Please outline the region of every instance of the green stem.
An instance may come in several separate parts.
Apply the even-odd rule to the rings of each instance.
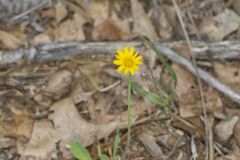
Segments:
[[[132,110],[131,101],[131,88],[132,84],[131,80],[131,76],[129,73],[128,80],[128,127],[127,138],[127,142],[124,155],[123,158],[123,160],[126,159],[127,152],[129,148],[131,139],[131,121],[132,121],[131,117],[132,119],[131,114]]]

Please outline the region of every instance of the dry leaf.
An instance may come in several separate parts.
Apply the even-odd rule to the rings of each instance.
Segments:
[[[99,24],[103,23],[103,21],[107,20],[109,16],[109,1],[91,1],[87,9],[87,10],[91,16],[94,20],[94,26],[98,26]]]
[[[239,117],[235,116],[230,119],[225,121],[222,121],[216,125],[215,130],[215,132],[220,141],[225,142],[228,140],[233,133],[233,131],[239,119]]]
[[[227,62],[222,63],[216,62],[214,62],[213,65],[214,68],[213,68],[216,75],[217,75],[218,79],[227,84],[234,86],[235,88],[239,88],[240,86],[240,66],[239,64],[235,65],[232,64]],[[236,87],[237,86],[239,87]]]
[[[237,14],[238,12],[239,17],[240,15],[240,0],[233,0],[233,9],[234,9]]]
[[[138,0],[131,0],[131,6],[133,18],[133,33],[137,35],[138,36],[140,35],[145,36],[154,41],[158,40],[157,33],[156,33],[152,23],[147,16],[141,4]]]
[[[141,133],[138,137],[145,147],[146,149],[151,155],[152,156],[154,157],[159,156],[163,154],[163,152],[159,145],[156,142],[156,138],[148,131]]]
[[[208,21],[208,23],[204,22],[206,20],[204,19],[203,23],[200,28],[201,32],[207,35],[210,40],[221,40],[225,37],[231,33],[235,31],[239,28],[240,22],[240,17],[233,11],[229,9],[226,9],[218,15],[211,20],[213,21]]]
[[[124,35],[121,31],[115,24],[108,20],[106,20],[104,21],[97,26],[96,27],[94,30],[93,36],[95,40],[122,40],[124,39]]]
[[[169,23],[166,17],[165,12],[162,7],[158,4],[156,0],[149,3],[153,4],[152,5],[152,7],[150,11],[150,18],[151,18],[154,25],[159,34],[162,39],[167,39],[171,38],[172,28]]]
[[[4,45],[0,45],[2,46],[2,48],[9,49],[15,49],[19,47],[24,43],[25,35],[21,34],[23,33],[18,33],[14,34],[16,33],[7,32],[0,30],[0,44],[2,43]]]
[[[66,7],[62,2],[58,1],[58,2],[55,6],[56,15],[56,19],[58,23],[65,18],[67,14],[67,10]]]
[[[37,45],[41,44],[52,43],[52,41],[50,37],[50,36],[45,33],[42,33],[37,35],[33,38],[32,43],[33,45]]]
[[[204,138],[205,134],[204,136],[205,131],[204,130],[204,126],[202,122],[198,116],[196,117],[194,117],[182,119],[181,118],[176,121],[172,123],[172,126],[176,127],[185,131],[192,135],[193,137],[200,138],[200,139]]]
[[[233,131],[233,134],[235,138],[237,141],[238,145],[240,145],[240,133],[239,135],[240,131],[240,121],[238,121]]]
[[[44,90],[51,93],[55,96],[60,97],[69,91],[71,83],[72,83],[72,73],[66,70],[62,70],[60,71],[55,73],[48,78],[48,83],[45,89]]]
[[[0,135],[0,149],[5,148],[9,148],[15,146],[16,146],[16,139],[7,137],[1,137]]]
[[[179,98],[180,104],[179,108],[180,116],[183,117],[192,117],[197,116],[202,113],[203,109],[201,103],[201,99],[200,94],[198,90],[194,88],[190,88],[186,93],[182,94]],[[207,112],[212,113],[213,113],[215,117],[222,119],[225,118],[222,101],[219,95],[216,91],[208,91],[210,92],[205,92],[206,100],[206,106]]]
[[[75,41],[84,40],[85,38],[82,28],[82,25],[86,22],[84,18],[80,15],[76,13],[75,13],[72,20],[69,19],[59,25],[53,32],[55,39],[56,42],[69,41]]]
[[[98,125],[93,124],[88,122],[81,117],[78,112],[75,106],[72,98],[66,98],[55,103],[50,109],[55,112],[48,117],[52,122],[44,120],[40,121],[36,121],[33,128],[31,139],[27,143],[19,142],[18,148],[18,152],[24,156],[31,155],[39,158],[46,159],[49,153],[53,152],[55,148],[55,143],[60,140],[63,147],[72,139],[79,140],[82,145],[86,146],[91,144],[98,138],[102,138],[108,135],[115,130],[118,124],[118,121],[114,121],[106,124]]]
[[[180,66],[176,64],[173,64],[172,66],[176,74],[177,78],[177,80],[176,93],[180,98],[181,96],[181,95],[186,93],[186,92],[190,90],[190,88],[195,87],[196,85],[194,78],[190,73],[185,70]]]

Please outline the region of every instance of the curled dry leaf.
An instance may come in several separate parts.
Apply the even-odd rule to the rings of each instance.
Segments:
[[[14,138],[4,137],[0,137],[0,149],[5,148],[9,148],[13,146],[16,146],[16,140]]]
[[[0,30],[0,44],[2,48],[10,49],[14,49],[20,47],[22,45],[23,45],[25,37],[25,35],[21,33],[17,33],[7,32]]]
[[[180,113],[180,116],[185,118],[188,117],[192,117],[197,116],[202,113],[203,109],[202,110],[201,99],[199,92],[196,88],[190,88],[187,92],[183,94],[179,97],[180,105],[179,109]],[[223,108],[223,104],[221,99],[219,95],[216,91],[207,91],[209,92],[205,92],[206,100],[206,106],[207,112],[215,114],[214,115],[214,116],[221,119],[225,118],[225,116]]]
[[[227,9],[225,10],[212,19],[208,19],[208,21],[204,20],[202,24],[200,29],[202,33],[207,35],[209,39],[214,40],[221,40],[225,37],[231,33],[235,31],[239,28],[240,22],[240,17],[233,11],[229,9]]]
[[[233,8],[236,13],[238,13],[239,17],[240,15],[240,0],[233,0]]]
[[[48,84],[44,90],[51,93],[55,96],[59,97],[68,92],[69,91],[72,80],[72,73],[66,70],[62,70],[62,71],[57,72],[52,75],[48,78]]]
[[[224,63],[214,62],[213,65],[214,63],[213,67],[214,71],[216,74],[218,78],[219,79],[223,82],[227,84],[236,87],[234,88],[239,88],[240,90],[240,83],[239,85],[240,79],[240,65],[238,64],[236,65],[230,64],[227,62]]]
[[[139,36],[140,35],[145,36],[154,41],[158,40],[157,33],[156,33],[152,23],[148,17],[147,16],[144,10],[142,5],[141,4],[138,0],[131,0],[131,6],[133,17],[133,33]]]
[[[196,86],[196,84],[194,78],[190,73],[185,70],[180,66],[177,64],[173,64],[172,67],[176,74],[178,83],[177,82],[176,90],[176,94],[181,98],[182,95],[186,93],[189,89]]]
[[[150,132],[146,131],[146,132],[141,133],[138,137],[143,144],[146,148],[147,150],[151,155],[152,156],[154,157],[159,156],[163,154],[163,152],[159,145],[157,144],[156,139]]]
[[[60,100],[52,105],[50,109],[54,112],[47,118],[50,120],[43,120],[35,122],[32,130],[31,137],[28,142],[24,142],[19,139],[18,142],[18,152],[23,156],[34,156],[38,159],[46,159],[50,153],[55,153],[55,143],[61,141],[60,146],[66,149],[65,146],[73,139],[78,140],[82,145],[87,146],[92,144],[96,139],[100,139],[107,136],[111,133],[118,127],[127,127],[127,111],[126,111],[115,117],[112,121],[103,123],[101,124],[91,123],[82,118],[75,106],[76,101],[78,103],[87,100],[92,94],[87,92],[85,96],[85,93],[84,93]],[[145,109],[144,104],[141,100],[135,104],[133,104],[133,113],[132,111],[133,123]]]
[[[87,9],[87,10],[92,18],[94,18],[94,25],[95,27],[102,23],[107,19],[108,19],[109,13],[109,1],[91,1]]]
[[[54,37],[56,42],[71,41],[75,41],[84,40],[85,38],[82,28],[82,26],[86,21],[82,16],[76,13],[75,13],[72,20],[70,19],[67,20],[59,25],[53,32]]]
[[[58,1],[59,2],[55,5],[56,19],[58,23],[63,19],[65,18],[67,14],[67,11],[66,7],[62,2]]]
[[[225,121],[222,121],[216,125],[215,130],[215,132],[220,141],[225,142],[231,137],[229,136],[232,136],[234,128],[235,128],[235,126],[237,123],[239,119],[239,117],[235,116],[230,119]]]
[[[124,35],[118,27],[113,23],[109,20],[106,20],[104,21],[97,26],[96,27],[93,33],[93,38],[96,40],[121,40],[126,39],[123,37],[125,37]]]
[[[238,145],[240,145],[240,133],[239,135],[240,131],[240,121],[238,121],[234,129],[234,133],[233,134],[235,138],[237,141]]]
[[[31,139],[26,143],[19,141],[18,146],[18,151],[21,155],[26,156],[30,155],[38,158],[47,159],[48,154],[54,151],[56,142],[61,141],[61,146],[63,147],[68,144],[70,140],[74,139],[80,141],[81,145],[87,146],[91,144],[98,138],[102,138],[110,134],[118,126],[118,121],[110,122],[106,124],[97,125],[88,122],[81,117],[75,107],[74,102],[72,98],[66,98],[55,103],[50,109],[55,112],[49,116],[50,121],[46,120],[40,121],[36,121],[33,128]]]
[[[171,34],[172,28],[169,23],[165,14],[165,12],[162,7],[158,4],[156,0],[155,0],[151,2],[150,2],[152,6],[151,5],[152,9],[150,11],[150,18],[151,18],[153,23],[161,38],[166,39],[167,39],[171,38]]]

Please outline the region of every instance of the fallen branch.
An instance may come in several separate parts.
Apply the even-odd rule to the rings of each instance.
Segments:
[[[73,58],[77,56],[97,56],[106,55],[106,56],[115,54],[117,48],[121,48],[125,46],[134,46],[138,49],[144,47],[143,43],[138,41],[134,41],[132,42],[74,42],[55,44],[47,44],[34,47],[27,49],[19,49],[11,51],[6,51],[4,50],[0,51],[0,66],[22,64],[22,62],[26,62],[26,60],[31,63],[38,62],[44,62],[60,60],[64,60]],[[214,59],[220,59],[224,58],[231,59],[240,59],[240,41],[229,41],[212,43],[196,42],[192,41],[193,52],[197,58],[205,59],[206,57]],[[158,49],[167,57],[173,62],[181,65],[189,71],[196,76],[196,71],[193,66],[189,61],[170,49],[168,49],[178,45],[186,45],[183,41],[181,42],[163,43],[163,45],[159,43],[155,43]],[[200,78],[208,84],[220,92],[228,96],[235,102],[240,103],[240,94],[220,82],[202,69],[199,69]]]
[[[239,104],[240,104],[240,94],[220,82],[205,71],[199,68],[198,69],[199,73],[199,77],[209,85],[219,91],[223,93],[229,97],[235,102]],[[185,68],[194,75],[196,76],[197,74],[196,70],[193,65],[192,63],[191,63],[186,59],[175,52],[159,43],[157,43],[157,47],[161,52],[164,56],[168,57],[171,61],[180,65]]]
[[[25,60],[31,63],[38,62],[43,62],[59,60],[64,60],[72,58],[78,56],[89,56],[106,55],[110,55],[115,54],[115,50],[124,46],[134,46],[139,49],[143,47],[142,42],[136,41],[134,42],[73,42],[54,44],[48,44],[36,46],[28,49],[23,49],[25,48],[14,50],[8,50],[10,51],[2,50],[0,52],[0,66],[10,65],[17,64],[21,64]],[[196,41],[192,41],[192,47],[193,53],[197,59],[240,59],[240,41],[229,41],[210,43]],[[176,42],[162,43],[169,48],[180,47],[187,44],[183,41],[178,41],[180,42]]]

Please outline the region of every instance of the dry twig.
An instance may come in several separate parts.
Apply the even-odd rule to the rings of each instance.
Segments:
[[[201,100],[201,105],[203,109],[204,121],[205,127],[205,131],[206,139],[205,137],[206,150],[212,150],[213,148],[213,146],[210,146],[209,139],[209,127],[207,113],[206,108],[206,104],[204,100],[205,98],[204,93],[202,87],[202,83],[199,75],[199,71],[197,67],[197,64],[196,59],[193,53],[192,48],[192,47],[189,36],[186,29],[185,25],[182,18],[180,10],[175,0],[172,0],[173,5],[176,10],[177,14],[179,20],[187,42],[190,53],[191,53],[193,65],[196,71],[197,82],[199,87],[200,94]],[[207,155],[206,159],[213,160],[211,156],[210,158],[209,155]],[[194,157],[194,154],[193,155]]]
[[[75,57],[88,56],[96,57],[97,56],[114,56],[116,49],[121,48],[125,46],[134,46],[138,49],[144,47],[143,43],[138,41],[134,41],[132,42],[72,42],[56,44],[48,44],[37,46],[27,49],[22,48],[20,49],[7,51],[2,49],[0,52],[0,68],[13,65],[21,65],[26,59],[28,63],[43,62],[49,62],[53,61],[71,59]],[[218,59],[223,57],[218,55],[219,52],[222,55],[226,55],[230,53],[234,53],[234,56],[230,57],[237,59],[236,57],[240,58],[240,41],[226,41],[224,42],[207,43],[203,42],[192,42],[193,52],[196,56],[201,55],[200,58],[204,55],[204,59],[207,58],[209,53],[214,53],[213,59]],[[180,45],[185,43],[181,41],[179,42],[165,43],[161,44],[157,42],[155,44],[158,49],[160,49],[161,53],[175,63],[179,64],[190,72],[194,75],[196,75],[196,72],[192,63],[169,48]],[[231,98],[236,103],[240,104],[240,94],[220,82],[202,69],[199,69],[199,77],[212,87]],[[228,52],[224,53],[221,49]],[[220,51],[215,53],[214,51]],[[228,56],[224,56],[225,58]]]

